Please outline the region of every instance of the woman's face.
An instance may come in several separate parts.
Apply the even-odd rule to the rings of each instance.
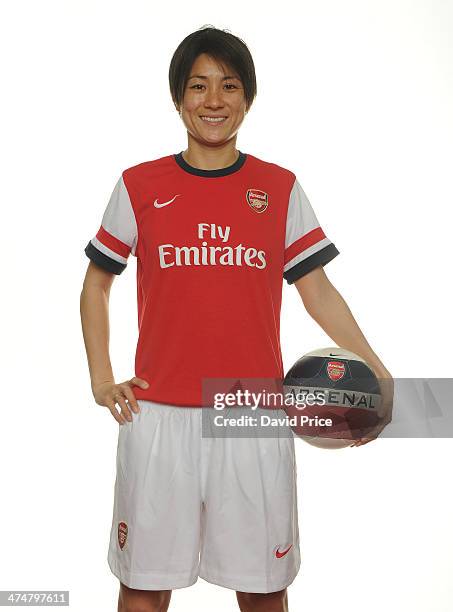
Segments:
[[[213,145],[224,143],[236,135],[246,113],[246,102],[242,84],[237,75],[230,69],[225,68],[226,72],[209,56],[201,53],[196,59],[193,65],[186,85],[182,104],[179,110],[184,124],[188,132],[198,141]]]

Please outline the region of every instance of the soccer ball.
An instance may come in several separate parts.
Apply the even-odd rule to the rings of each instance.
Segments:
[[[377,412],[381,401],[379,381],[371,369],[362,358],[348,350],[336,347],[329,347],[309,352],[296,361],[287,373],[283,382],[285,397],[285,410],[290,418],[290,425],[295,434],[314,446],[335,449],[351,446],[354,441],[364,437],[382,421]]]

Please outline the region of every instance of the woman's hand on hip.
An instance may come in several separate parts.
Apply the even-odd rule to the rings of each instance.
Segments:
[[[140,409],[132,389],[133,386],[138,386],[143,389],[149,388],[149,384],[144,380],[134,376],[133,378],[121,383],[116,383],[112,381],[103,382],[93,388],[93,393],[96,403],[109,409],[112,415],[120,425],[124,424],[128,421],[132,421],[132,416],[131,412],[138,413]],[[116,404],[120,406],[120,410],[117,409]]]

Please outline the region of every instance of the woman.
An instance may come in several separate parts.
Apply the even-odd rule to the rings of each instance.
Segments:
[[[167,610],[172,589],[190,586],[200,576],[210,582],[235,590],[241,611],[282,611],[288,609],[287,586],[294,580],[300,565],[293,438],[210,438],[202,436],[203,384],[216,379],[281,379],[283,375],[279,335],[282,280],[295,284],[308,312],[337,344],[362,356],[374,369],[379,378],[391,380],[390,374],[367,343],[344,300],[329,281],[322,267],[339,253],[321,229],[304,191],[291,171],[237,150],[237,133],[256,95],[254,63],[245,43],[230,33],[208,26],[185,37],[173,55],[169,73],[172,100],[187,130],[188,146],[183,152],[139,164],[124,171],[118,179],[97,233],[84,250],[90,259],[81,298],[81,317],[95,402],[108,408],[121,427],[119,432],[114,510],[108,559],[111,570],[120,579],[119,610]],[[130,252],[137,257],[139,335],[135,363],[135,378],[116,384],[108,353],[108,296],[114,277],[125,269]]]

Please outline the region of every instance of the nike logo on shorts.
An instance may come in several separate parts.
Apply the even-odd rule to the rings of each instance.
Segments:
[[[285,556],[288,553],[292,546],[292,543],[287,549],[281,552],[280,552],[278,547],[276,551],[275,550],[275,554],[276,558],[281,558]]]

